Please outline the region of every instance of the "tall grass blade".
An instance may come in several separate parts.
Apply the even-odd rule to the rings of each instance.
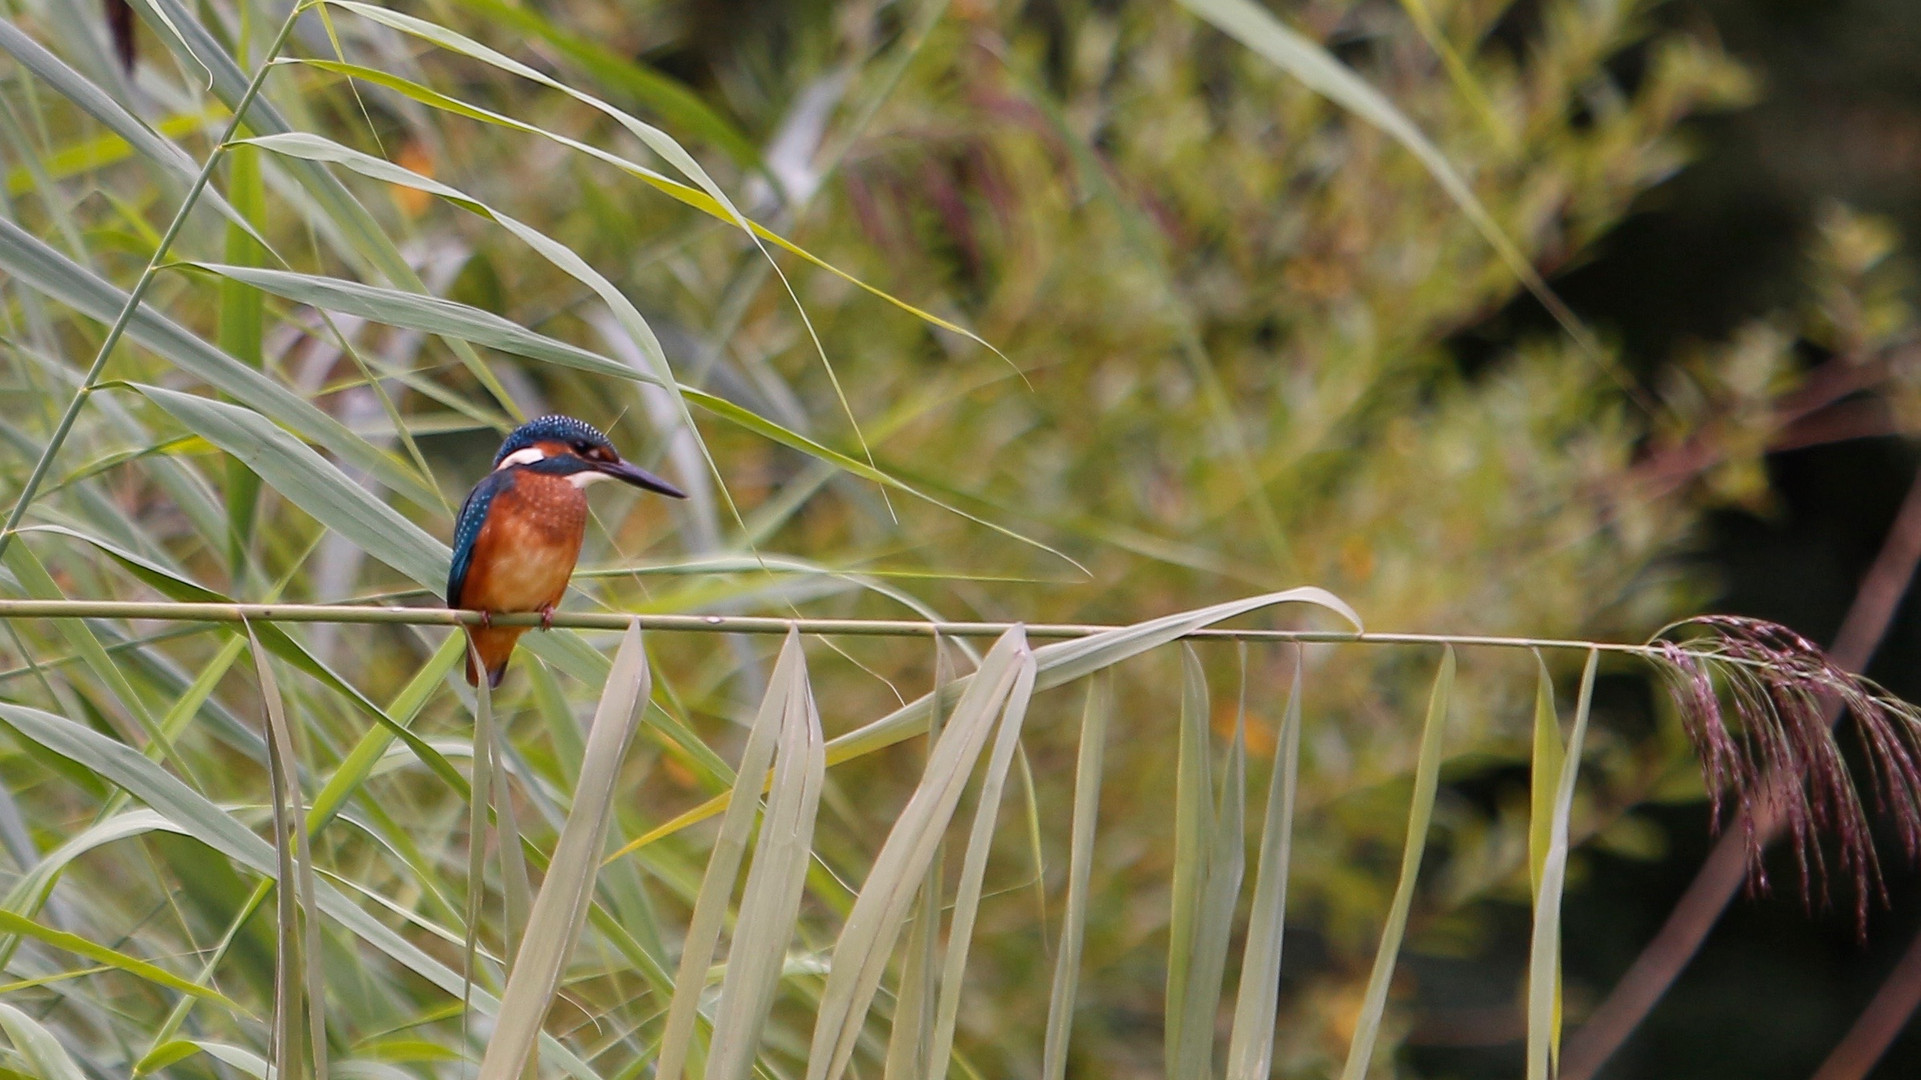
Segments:
[[[1079,978],[1079,970],[1089,902],[1088,892],[1103,770],[1107,726],[1113,709],[1111,677],[1104,675],[1091,680],[1082,721],[1080,745],[1076,762],[1074,806],[1071,831],[1067,893],[1049,1000],[1048,1018],[1042,1060],[1042,1080],[1064,1080]]]
[[[291,1080],[305,1073],[308,1063],[303,1057],[300,1033],[304,1033],[310,1046],[312,1075],[323,1080],[328,1076],[324,993],[319,946],[319,918],[310,838],[304,824],[299,765],[293,735],[268,655],[248,623],[247,629],[267,719],[270,787],[278,861],[279,953],[276,968],[275,1059],[282,1076]]]
[[[982,894],[986,868],[1007,776],[1020,745],[1020,738],[1033,688],[1034,672],[1030,663],[1019,668],[1019,676],[1003,707],[994,742],[978,796],[955,896],[941,974],[934,1029],[929,1055],[932,1080],[944,1080],[948,1073],[960,1006],[965,971]]]
[[[651,684],[641,632],[636,624],[623,637],[588,737],[587,752],[571,808],[530,915],[526,933],[501,1000],[498,1021],[479,1069],[478,1080],[514,1080],[528,1061],[588,911],[615,796],[619,771],[645,710]]]
[[[911,936],[905,946],[883,1073],[884,1080],[925,1080],[932,1072],[931,1045],[937,999],[945,844],[936,848],[921,883]],[[931,758],[954,702],[954,664],[949,642],[938,634],[935,639],[935,683],[927,730],[927,755]]]
[[[759,783],[774,760],[789,709],[807,692],[805,660],[798,632],[788,633],[748,737],[736,775],[736,798],[731,802],[709,854],[683,945],[655,1074],[663,1080],[680,1080],[689,1059],[701,999],[717,949],[728,906],[760,807]]]
[[[1012,628],[997,641],[968,683],[928,762],[923,778],[896,821],[873,864],[839,936],[817,1014],[806,1071],[807,1080],[837,1080],[845,1071],[880,979],[911,905],[999,712],[1019,693],[1023,702],[1035,679],[1034,656],[1020,627]]]
[[[1208,858],[1215,829],[1211,753],[1209,748],[1207,690],[1191,648],[1182,650],[1182,687],[1178,731],[1174,809],[1174,858],[1170,891],[1169,937],[1165,993],[1164,1064],[1168,1076],[1202,1076],[1181,1071],[1188,1058],[1189,985],[1193,972],[1199,914],[1209,875]],[[1208,1022],[1204,1038],[1212,1039],[1212,1023]]]
[[[263,368],[264,301],[260,293],[232,280],[221,281],[218,344],[223,351],[255,369]],[[229,579],[236,582],[245,581],[259,490],[259,478],[239,463],[229,460],[226,489],[229,531],[228,543]],[[229,188],[244,219],[253,223],[264,222],[266,212],[265,191],[260,164],[261,153],[253,147],[238,146],[228,150]],[[229,264],[258,265],[265,252],[252,238],[254,229],[228,225],[224,253]]]
[[[1552,678],[1540,654],[1536,652],[1538,673],[1532,740],[1530,777],[1529,856],[1530,896],[1538,903],[1543,870],[1552,841],[1554,808],[1566,752],[1562,741],[1555,702]]]
[[[470,761],[471,791],[468,801],[466,880],[463,915],[463,966],[469,995],[480,974],[478,965],[480,928],[485,916],[486,874],[486,850],[489,833],[489,807],[494,793],[493,728],[490,685],[476,689]],[[469,636],[463,634],[454,636],[468,640],[471,670],[482,672],[487,668]]]
[[[1170,931],[1164,1050],[1169,1076],[1211,1077],[1214,1033],[1236,901],[1244,872],[1245,757],[1244,709],[1239,714],[1216,798],[1211,773],[1208,735],[1211,718],[1208,689],[1198,658],[1191,647],[1183,650],[1183,680],[1176,799],[1176,848]]]
[[[1364,1080],[1385,1009],[1387,996],[1405,930],[1420,869],[1438,785],[1438,773],[1455,672],[1455,658],[1451,645],[1444,653],[1432,690],[1422,733],[1400,875],[1358,1017],[1341,1080]]]
[[[1295,801],[1298,788],[1302,677],[1301,649],[1294,648],[1294,672],[1288,702],[1277,738],[1264,818],[1235,1009],[1226,1062],[1226,1080],[1265,1080],[1271,1073]]]
[[[825,775],[824,739],[819,715],[804,667],[800,667],[785,692],[777,764],[750,870],[743,890],[736,929],[717,1005],[706,1080],[746,1080],[750,1076],[792,941],[813,849],[814,828]],[[792,642],[797,654],[800,649],[797,635]]]
[[[1589,650],[1581,681],[1576,714],[1562,767],[1558,771],[1552,805],[1549,837],[1536,894],[1529,960],[1527,1018],[1527,1080],[1547,1080],[1558,1073],[1561,1009],[1561,908],[1569,846],[1570,815],[1580,758],[1590,713],[1599,657],[1598,650]],[[1540,692],[1552,713],[1552,688],[1543,665]]]
[[[511,958],[517,955],[531,912],[532,887],[511,784],[512,773],[507,766],[510,741],[504,726],[490,716],[491,803],[493,807],[497,846],[501,862],[506,954]],[[491,687],[484,692],[491,713]]]

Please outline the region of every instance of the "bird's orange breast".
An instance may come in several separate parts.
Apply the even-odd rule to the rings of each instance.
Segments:
[[[495,612],[535,611],[558,603],[564,593],[581,548],[588,508],[583,493],[565,478],[524,472],[508,487],[496,494],[475,542],[471,565],[462,591],[462,607]]]

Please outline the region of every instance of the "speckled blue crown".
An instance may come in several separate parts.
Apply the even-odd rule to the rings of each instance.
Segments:
[[[509,455],[543,441],[556,441],[570,445],[581,442],[611,448],[611,443],[602,432],[585,422],[570,416],[555,414],[535,418],[514,429],[502,444],[493,462],[496,467]]]

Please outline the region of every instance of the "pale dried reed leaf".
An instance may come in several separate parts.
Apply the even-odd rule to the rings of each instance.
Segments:
[[[1295,799],[1298,787],[1302,678],[1301,651],[1297,646],[1290,694],[1276,743],[1264,817],[1252,899],[1226,1067],[1226,1080],[1265,1080],[1271,1074],[1291,850]]]

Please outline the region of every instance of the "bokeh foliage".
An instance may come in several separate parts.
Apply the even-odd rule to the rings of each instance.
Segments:
[[[697,494],[685,508],[602,496],[573,604],[616,610],[1125,622],[1309,582],[1339,593],[1379,629],[1640,639],[1707,595],[1682,560],[1704,508],[1768,498],[1758,464],[1809,354],[1851,360],[1908,416],[1911,375],[1887,348],[1913,329],[1884,235],[1838,209],[1808,260],[1814,302],[1770,315],[1646,386],[1611,351],[1562,332],[1476,350],[1469,332],[1521,293],[1512,271],[1413,154],[1176,4],[659,4],[442,0],[397,5],[662,126],[746,214],[860,281],[976,333],[992,350],[770,246],[552,135],[678,176],[605,110],[341,7],[303,17],[263,93],[289,124],[364,155],[362,169],[319,166],[269,137],[225,151],[210,198],[187,218],[169,260],[275,267],[446,297],[645,372],[647,343],[591,287],[472,206],[363,175],[390,161],[554,238],[613,284],[657,335],[675,377],[781,426],[790,445],[700,411],[698,444],[659,389],[337,314],[178,265],[155,275],[148,305],[327,414],[307,427],[269,413],[435,537],[506,426],[550,409],[585,417]],[[1710,42],[1652,30],[1647,3],[1323,2],[1279,13],[1381,91],[1438,145],[1509,239],[1544,273],[1580,263],[1639,196],[1686,161],[1684,119],[1745,100],[1753,86]],[[226,123],[237,87],[210,49],[258,62],[288,6],[261,0],[141,1],[140,66],[122,72],[91,9],[59,0],[11,0],[11,24],[188,155],[177,162],[141,152],[12,48],[0,121],[16,260],[5,284],[4,485],[16,495],[114,315],[45,284],[58,260],[129,289]],[[138,327],[109,359],[25,524],[0,575],[10,595],[183,599],[179,578],[240,600],[421,599],[419,582],[300,496],[239,467],[166,389],[257,403],[190,371]],[[1299,794],[1277,1072],[1321,1076],[1344,1060],[1392,893],[1435,654],[1412,649],[1308,648]],[[255,879],[189,839],[151,834],[77,858],[39,909],[17,890],[6,906],[186,973],[215,948],[212,981],[257,1016],[167,1015],[174,1002],[126,973],[68,977],[70,956],[24,944],[11,953],[18,994],[93,1070],[121,1073],[176,1032],[266,1052],[276,926],[272,904],[237,923]],[[1070,1068],[1085,1075],[1158,1075],[1176,834],[1182,663],[1167,650],[1118,669]],[[1,695],[143,744],[199,793],[263,828],[270,814],[259,696],[236,635],[155,625],[9,623]],[[1080,698],[1037,697],[986,880],[957,1045],[961,1067],[985,1076],[1038,1074],[1072,810]],[[1407,949],[1430,957],[1490,956],[1491,912],[1528,902],[1527,764],[1536,685],[1526,657],[1463,653],[1426,876],[1414,898]],[[649,1063],[714,827],[701,826],[618,861],[549,1027],[604,1076],[636,1075]],[[464,926],[473,807],[409,755],[388,749],[314,845],[324,874],[456,968],[464,945],[422,928]],[[622,781],[613,832],[629,840],[727,787],[774,666],[771,649],[748,641],[654,635],[651,721]],[[774,1011],[764,1065],[797,1072],[833,934],[920,770],[911,746],[829,770],[799,936]],[[327,927],[318,940],[335,1052],[375,1075],[452,1075],[484,1039],[445,998]],[[556,645],[522,658],[492,709],[530,851],[553,851],[605,660]],[[436,630],[288,629],[300,646],[473,777],[473,712]],[[1577,841],[1645,851],[1635,805],[1702,794],[1673,717],[1627,701],[1591,729],[1571,826]],[[9,744],[0,827],[16,875],[123,806],[98,775],[20,741]],[[809,647],[813,690],[830,737],[926,692],[936,672],[925,643],[849,640]],[[1294,657],[1282,648],[1200,646],[1217,745],[1232,739],[1244,696],[1250,787],[1264,790]],[[371,719],[341,686],[286,665],[281,680],[312,791],[346,768]],[[506,858],[483,881],[482,950],[509,949],[517,874]],[[1382,1069],[1432,996],[1417,984],[1392,999],[1375,1060]],[[856,1058],[874,1072],[886,1050],[877,1023]],[[853,476],[862,461],[928,497]],[[1518,1018],[1522,971],[1494,972]],[[203,1053],[170,1074],[211,1075]],[[797,452],[800,435],[844,457]]]

